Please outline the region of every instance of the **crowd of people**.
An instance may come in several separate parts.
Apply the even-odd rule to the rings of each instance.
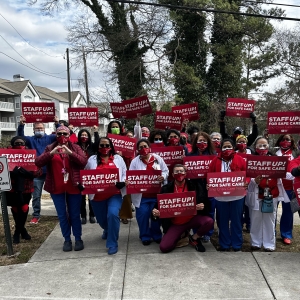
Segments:
[[[15,221],[14,244],[20,243],[20,238],[27,240],[32,239],[25,228],[31,197],[33,210],[31,224],[38,224],[41,213],[41,195],[43,189],[50,194],[56,209],[64,242],[63,251],[73,251],[71,233],[75,239],[74,251],[84,250],[82,235],[82,225],[87,223],[86,199],[88,200],[89,222],[99,224],[102,229],[102,239],[106,241],[109,255],[117,253],[120,221],[126,224],[132,217],[133,206],[135,211],[141,243],[145,246],[155,242],[164,253],[189,244],[201,253],[205,251],[204,243],[209,242],[214,230],[215,221],[218,228],[219,251],[241,251],[243,243],[243,226],[250,235],[252,251],[262,249],[270,253],[276,249],[276,230],[277,208],[280,201],[282,206],[282,214],[280,222],[280,233],[284,244],[288,245],[292,244],[293,214],[289,201],[294,197],[293,184],[300,180],[300,160],[298,147],[292,135],[288,134],[281,135],[276,142],[276,152],[271,151],[267,137],[259,136],[254,113],[250,115],[253,124],[252,133],[248,136],[244,136],[242,127],[236,127],[231,135],[226,133],[224,119],[225,113],[220,114],[220,132],[205,133],[195,126],[188,128],[185,123],[180,132],[174,129],[150,131],[147,127],[141,127],[139,115],[133,131],[126,131],[121,121],[113,120],[108,125],[107,134],[126,136],[136,140],[136,155],[132,157],[125,156],[121,151],[116,151],[112,141],[108,136],[100,137],[96,125],[91,129],[81,129],[76,136],[73,126],[64,121],[55,120],[56,131],[49,135],[45,133],[44,123],[34,123],[34,136],[24,136],[25,117],[21,116],[17,136],[11,139],[11,149],[35,149],[37,157],[35,163],[38,168],[35,172],[27,171],[21,166],[11,170],[12,190],[6,193],[8,203]],[[276,179],[263,177],[247,178],[244,184],[246,196],[233,196],[209,197],[208,192],[210,187],[205,178],[193,179],[186,179],[187,170],[182,161],[169,168],[163,158],[150,150],[153,146],[158,147],[181,146],[185,156],[211,156],[212,160],[209,167],[209,173],[246,171],[246,162],[242,155],[272,156],[287,156],[289,160],[288,171],[285,178]],[[127,188],[130,183],[126,180],[126,170],[160,170],[161,174],[157,178],[161,185],[160,194],[181,193],[195,191],[196,199],[196,215],[161,218],[157,200],[157,194],[152,192],[133,194],[127,194]],[[84,188],[80,178],[80,170],[96,170],[105,171],[119,173],[119,179],[109,192],[83,195]],[[271,211],[263,211],[262,205],[264,197],[270,197],[273,203]],[[94,132],[93,140],[90,131]]]

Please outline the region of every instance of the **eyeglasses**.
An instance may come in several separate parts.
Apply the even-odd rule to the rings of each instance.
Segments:
[[[154,141],[162,141],[162,138],[154,138]]]
[[[270,146],[267,144],[257,144],[256,147],[258,149],[266,149]]]
[[[212,141],[221,141],[221,138],[212,138]]]
[[[101,144],[100,143],[99,148],[108,148],[111,146],[108,144]]]
[[[59,132],[55,134],[58,136],[63,136],[61,135],[67,136],[70,134],[66,132]]]
[[[144,148],[148,148],[148,145],[143,145],[145,146],[139,146],[138,150],[139,149],[140,150]]]

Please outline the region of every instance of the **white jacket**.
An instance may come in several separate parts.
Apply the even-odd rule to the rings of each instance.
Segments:
[[[167,166],[162,158],[158,155],[154,153],[150,154],[155,157],[156,160],[153,165],[153,169],[156,170],[162,170],[162,175],[164,178],[164,184],[166,184],[169,173],[168,167]],[[133,159],[130,165],[129,171],[130,170],[146,170],[146,166],[141,160],[139,155]],[[141,192],[138,194],[131,194],[131,199],[134,206],[139,208],[142,196]]]
[[[114,156],[114,163],[118,169],[119,171],[119,181],[121,182],[125,182],[126,176],[126,171],[127,169],[125,163],[123,159],[120,155],[116,154]],[[89,158],[86,167],[85,165],[85,170],[89,170],[96,169],[97,167],[97,155],[94,155]],[[126,187],[125,187],[121,189],[121,193],[123,197],[124,196],[126,195]],[[88,199],[93,200],[95,194],[89,194],[88,197]]]

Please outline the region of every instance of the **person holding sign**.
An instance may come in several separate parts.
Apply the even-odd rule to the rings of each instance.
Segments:
[[[94,137],[95,141],[94,143],[92,142],[91,135],[89,131],[85,129],[81,129],[78,133],[78,140],[77,144],[80,146],[84,153],[87,158],[88,158],[96,153],[97,149],[94,147],[98,147],[99,141],[99,137],[98,128],[95,124],[93,128],[94,132]],[[82,195],[81,210],[81,222],[82,224],[86,224],[86,218],[87,214],[86,207],[86,195]],[[96,223],[93,210],[90,201],[89,202],[89,219],[90,223]]]
[[[162,219],[162,225],[165,232],[160,244],[160,250],[165,253],[172,251],[176,246],[182,235],[186,232],[195,229],[196,233],[192,235],[189,235],[189,241],[190,245],[194,246],[197,251],[201,252],[205,252],[206,250],[201,241],[201,237],[212,227],[214,222],[208,215],[210,206],[208,200],[205,196],[206,193],[205,188],[202,190],[191,181],[186,179],[186,168],[180,164],[176,164],[173,169],[173,176],[174,180],[163,186],[161,190],[162,194],[180,193],[188,191],[196,191],[196,205],[197,215],[181,216],[166,219]],[[160,212],[156,207],[152,211],[154,219],[160,217]]]
[[[12,188],[10,191],[6,192],[7,205],[11,206],[11,210],[15,223],[15,231],[13,235],[13,243],[16,244],[20,243],[20,236],[26,240],[30,240],[31,238],[26,229],[25,226],[29,209],[29,203],[31,199],[33,190],[33,179],[43,174],[41,168],[34,172],[28,171],[22,167],[16,166],[10,173]],[[11,139],[11,145],[12,149],[26,149],[25,145],[26,141],[24,137],[16,136]]]
[[[219,251],[230,251],[230,247],[232,247],[234,251],[241,251],[243,241],[241,220],[243,211],[244,197],[238,196],[223,196],[219,197],[215,197],[216,201],[216,218],[219,231]],[[246,171],[246,162],[241,156],[237,155],[234,149],[234,142],[230,139],[224,139],[221,144],[221,152],[218,156],[214,158],[210,165],[209,170],[210,173],[215,172],[227,172]],[[245,182],[245,187],[248,185]],[[209,190],[209,185],[206,186]]]
[[[139,236],[144,246],[150,245],[152,238],[156,243],[160,243],[162,235],[160,228],[160,222],[154,221],[149,222],[152,212],[152,210],[156,204],[156,194],[147,193],[140,193],[138,194],[132,194],[131,196],[132,202],[136,208],[136,217],[139,229]],[[157,177],[157,181],[162,183],[167,180],[169,173],[168,168],[163,160],[159,155],[150,153],[150,145],[149,141],[145,139],[140,139],[137,144],[138,156],[133,159],[130,165],[130,170],[162,170],[162,175]]]
[[[79,251],[84,249],[83,241],[81,240],[82,230],[80,215],[81,198],[82,200],[80,181],[80,170],[83,169],[87,162],[87,159],[82,150],[79,146],[69,141],[70,133],[69,127],[61,126],[56,130],[56,137],[57,141],[46,147],[45,151],[40,156],[36,158],[36,165],[39,167],[47,166],[47,174],[44,189],[50,193],[56,209],[60,223],[61,231],[65,241],[63,247],[63,252],[72,251],[71,228],[75,239],[75,245],[74,250]]]
[[[291,244],[292,235],[293,227],[293,213],[291,210],[290,203],[281,202],[282,208],[282,213],[280,221],[280,231],[282,240],[284,244],[289,245]],[[274,146],[279,148],[275,155],[280,156],[288,156],[289,160],[290,161],[298,157],[299,153],[295,142],[292,135],[288,134],[284,135],[280,135]],[[289,180],[283,178],[282,181],[283,186],[289,198],[292,199],[293,195],[293,180]]]
[[[167,131],[167,146],[182,146],[184,149],[186,155],[188,154],[188,150],[186,146],[185,146],[181,143],[180,134],[177,130],[173,129],[171,129]]]
[[[89,194],[89,201],[90,199],[98,223],[103,230],[102,239],[106,241],[106,246],[108,249],[108,254],[112,255],[118,252],[118,241],[120,226],[119,213],[122,203],[122,196],[125,196],[126,192],[125,186],[126,170],[126,166],[122,157],[115,153],[114,147],[111,140],[106,137],[101,137],[99,141],[98,150],[97,154],[90,157],[85,168],[87,170],[98,169],[100,174],[102,169],[118,170],[119,180],[115,183],[116,189],[108,193],[101,192],[93,195]]]
[[[251,242],[251,250],[258,250],[264,247],[265,252],[273,252],[276,247],[275,229],[276,223],[277,201],[280,200],[289,201],[288,196],[284,190],[280,179],[263,177],[260,175],[255,178],[252,178],[248,188],[248,193],[246,197],[246,205],[248,205],[250,212],[251,226],[250,230]],[[256,139],[254,143],[255,155],[265,156],[272,155],[269,151],[269,145],[267,140],[261,136]],[[265,198],[273,199],[273,206],[270,212],[263,211],[262,204]]]

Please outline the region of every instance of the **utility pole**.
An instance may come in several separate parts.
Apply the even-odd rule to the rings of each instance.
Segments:
[[[69,108],[71,108],[71,94],[70,79],[70,69],[69,54],[69,50],[67,47],[66,51],[67,57],[67,71],[68,87],[68,96],[69,104]]]
[[[88,85],[87,68],[86,63],[86,59],[85,55],[84,46],[82,46],[83,57],[84,69],[84,75],[85,85],[86,95],[87,105],[89,108],[90,104],[89,95]]]

